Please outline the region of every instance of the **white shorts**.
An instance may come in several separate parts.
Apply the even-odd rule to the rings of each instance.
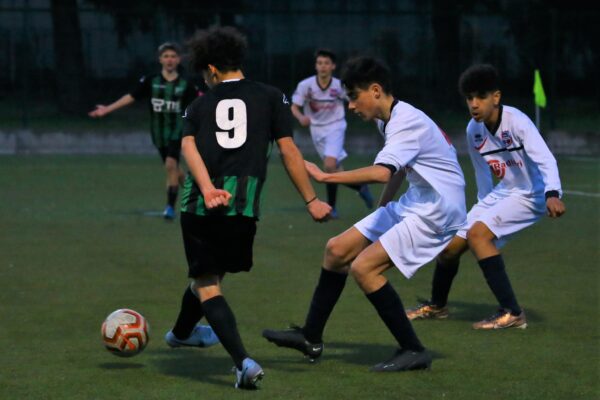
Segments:
[[[459,237],[466,239],[468,230],[478,221],[484,223],[496,237],[495,242],[496,247],[500,248],[504,246],[509,239],[516,233],[524,229],[538,221],[546,212],[545,200],[543,197],[531,198],[515,193],[505,194],[496,192],[492,192],[474,205],[467,215],[467,224],[456,233]]]
[[[314,145],[319,155],[324,160],[326,156],[336,158],[338,162],[346,158],[347,154],[344,149],[344,141],[347,122],[343,119],[333,123],[321,126],[317,126],[311,125],[310,128],[311,137]]]
[[[414,214],[403,216],[399,215],[396,210],[396,202],[390,202],[385,207],[381,207],[355,224],[354,227],[369,240],[373,242],[379,240],[391,260],[406,278],[411,278],[419,268],[434,259],[447,245],[456,233],[455,229],[442,234],[438,233],[418,215]]]

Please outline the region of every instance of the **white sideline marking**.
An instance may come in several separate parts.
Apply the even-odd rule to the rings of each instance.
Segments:
[[[564,190],[563,193],[567,194],[572,195],[587,197],[600,197],[600,194],[596,193],[590,193],[579,191]]]

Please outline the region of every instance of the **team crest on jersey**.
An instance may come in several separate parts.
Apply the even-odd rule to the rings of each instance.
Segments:
[[[338,97],[340,95],[340,91],[336,88],[331,88],[329,92],[330,96],[333,97]]]
[[[498,160],[488,160],[487,162],[489,166],[491,171],[498,179],[502,179],[505,175],[506,169],[506,164]]]
[[[501,139],[505,146],[506,147],[512,146],[513,142],[511,135],[509,131],[502,131],[501,134]]]

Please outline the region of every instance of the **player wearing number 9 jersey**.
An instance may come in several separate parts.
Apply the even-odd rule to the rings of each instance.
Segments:
[[[267,162],[273,140],[277,143],[287,172],[303,198],[309,212],[315,221],[327,220],[332,208],[317,198],[304,167],[304,161],[292,138],[291,113],[288,100],[279,89],[245,79],[240,67],[246,48],[246,38],[231,26],[198,32],[190,41],[192,69],[201,73],[211,90],[191,104],[185,112],[182,151],[189,169],[182,198],[181,223],[185,251],[192,283],[185,291],[179,316],[174,327],[165,337],[168,345],[175,347],[184,345],[203,347],[220,341],[232,358],[236,367],[236,388],[253,389],[264,374],[260,365],[250,358],[242,343],[233,313],[221,292],[221,281],[225,273],[249,271],[252,266],[252,254],[256,225],[260,210],[260,196],[266,176]],[[206,318],[211,327],[195,327],[202,317]]]

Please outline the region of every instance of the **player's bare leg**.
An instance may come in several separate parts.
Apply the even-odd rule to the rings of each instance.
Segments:
[[[175,219],[175,204],[177,197],[180,183],[180,179],[182,172],[178,166],[178,162],[175,158],[171,157],[166,157],[165,162],[165,167],[167,178],[167,205],[163,213],[164,218],[170,220]]]
[[[263,337],[281,347],[287,347],[300,351],[312,361],[321,355],[323,348],[322,335],[327,321],[345,286],[350,262],[370,243],[356,228],[352,227],[341,234],[329,240],[326,246],[323,263],[319,279],[312,298],[305,322],[304,327],[293,327],[287,330],[275,330],[267,329],[263,331]]]
[[[205,274],[195,279],[195,286],[201,301],[206,318],[234,362],[236,367],[236,387],[243,389],[256,389],[256,383],[265,375],[260,365],[250,358],[243,345],[237,326],[235,317],[221,292],[221,277],[215,274]]]
[[[432,281],[431,298],[414,307],[407,310],[407,315],[410,320],[421,319],[443,319],[448,317],[449,311],[447,305],[447,301],[453,280],[458,271],[460,257],[468,248],[467,240],[459,236],[455,236],[441,253],[436,257],[436,265]]]
[[[477,259],[486,279],[488,285],[494,294],[500,306],[498,312],[492,316],[472,325],[474,329],[500,329],[514,327],[523,329],[527,327],[526,317],[518,303],[505,269],[503,258],[494,243],[496,236],[484,223],[478,221],[474,223],[467,233],[467,238],[468,244]]]
[[[363,250],[352,263],[350,272],[376,310],[380,317],[397,341],[399,348],[390,359],[373,366],[371,370],[377,372],[400,371],[429,368],[432,361],[431,356],[425,349],[417,337],[407,316],[399,296],[385,277],[382,274],[393,265],[389,257],[379,240]]]

